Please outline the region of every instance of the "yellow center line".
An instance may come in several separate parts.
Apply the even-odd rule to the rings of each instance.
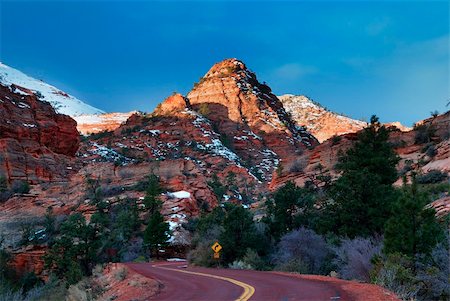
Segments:
[[[256,289],[252,286],[243,282],[230,278],[215,275],[203,273],[189,271],[170,268],[168,268],[160,266],[154,266],[154,267],[167,270],[175,271],[177,272],[190,274],[208,277],[222,280],[227,281],[243,288],[244,292],[235,300],[238,301],[245,301],[249,300],[254,293]]]

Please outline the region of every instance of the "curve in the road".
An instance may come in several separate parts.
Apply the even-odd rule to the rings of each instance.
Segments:
[[[213,278],[230,282],[238,286],[242,287],[245,291],[235,300],[238,301],[245,301],[249,300],[254,293],[256,289],[252,286],[248,284],[231,278],[208,274],[183,270],[169,268],[161,266],[157,266],[157,268],[183,273],[201,276]]]
[[[164,286],[160,293],[151,300],[169,301],[178,300],[190,301],[194,300],[199,301],[228,301],[232,300],[249,301],[321,301],[340,300],[351,301],[355,299],[347,294],[340,285],[312,279],[300,279],[291,275],[283,273],[262,272],[249,270],[215,269],[189,266],[185,263],[164,263],[130,263],[126,265],[143,276],[159,280]]]

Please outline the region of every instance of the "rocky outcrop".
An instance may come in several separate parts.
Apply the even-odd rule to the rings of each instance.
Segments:
[[[136,111],[125,113],[114,113],[87,115],[80,115],[73,117],[77,123],[77,128],[79,132],[86,135],[89,134],[98,133],[104,131],[112,131],[116,129],[123,123],[132,115],[136,113]]]
[[[358,132],[367,126],[367,122],[356,120],[346,116],[330,111],[318,103],[313,101],[307,97],[302,95],[297,95],[288,94],[279,96],[278,96],[285,109],[299,125],[305,126],[318,140],[321,143],[334,136],[339,136],[345,134]],[[387,126],[393,126],[403,131],[408,131],[412,129],[407,127],[398,122],[384,124]]]
[[[47,247],[43,246],[29,246],[19,250],[16,250],[13,254],[13,260],[11,266],[19,275],[23,275],[29,272],[33,272],[37,275],[39,275],[43,272],[44,268],[44,260],[43,256],[46,254]]]
[[[176,93],[167,98],[161,103],[157,106],[154,112],[157,115],[169,115],[183,110],[186,108],[190,108],[190,106],[189,99],[178,93]]]
[[[211,121],[218,133],[228,140],[229,144],[237,154],[251,165],[255,166],[277,159],[276,163],[257,169],[266,179],[270,178],[270,174],[277,165],[280,160],[289,162],[294,160],[302,150],[316,146],[318,142],[311,134],[297,124],[286,112],[281,102],[271,91],[270,87],[258,81],[255,74],[249,70],[241,61],[234,59],[228,59],[213,66],[187,96],[192,107]],[[269,154],[274,158],[269,158]]]
[[[13,85],[9,87],[0,85],[0,132],[0,175],[6,176],[9,181],[18,180],[25,180],[32,183],[36,183],[40,181],[55,181],[65,178],[70,170],[70,162],[79,148],[79,138],[75,121],[68,116],[55,113],[54,109],[47,103],[41,101],[33,94],[23,93],[24,89]]]

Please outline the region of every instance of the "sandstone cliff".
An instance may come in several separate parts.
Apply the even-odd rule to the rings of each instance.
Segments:
[[[55,113],[54,109],[46,102],[41,101],[32,93],[21,87],[13,85],[8,87],[0,85],[0,132],[0,174],[6,177],[10,182],[16,180],[24,180],[34,184],[40,181],[57,181],[66,177],[70,170],[70,162],[79,148],[79,138],[75,121],[68,116]]]

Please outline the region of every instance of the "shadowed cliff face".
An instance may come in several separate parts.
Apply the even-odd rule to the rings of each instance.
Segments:
[[[0,174],[7,177],[9,181],[16,180],[24,180],[34,183],[41,181],[54,181],[64,179],[67,175],[69,162],[74,156],[79,146],[79,137],[76,127],[76,122],[68,116],[55,113],[54,109],[47,103],[41,101],[30,91],[24,92],[23,88],[16,86],[7,87],[0,84]]]
[[[223,115],[223,112],[217,112],[213,110],[209,110],[208,118],[215,122],[219,123],[219,131],[230,132],[239,131],[240,127],[245,127],[258,134],[259,132],[263,136],[270,133],[281,134],[286,138],[279,136],[281,144],[289,138],[294,140],[289,144],[295,144],[296,147],[303,148],[317,145],[317,140],[311,135],[303,129],[297,126],[296,124],[286,112],[282,104],[279,100],[271,91],[270,87],[265,84],[259,83],[254,73],[247,69],[245,65],[240,61],[235,59],[227,59],[213,66],[187,96],[191,105],[194,107],[206,104],[220,104],[227,108],[227,116]],[[235,127],[230,126],[226,121],[229,120],[235,123]]]

